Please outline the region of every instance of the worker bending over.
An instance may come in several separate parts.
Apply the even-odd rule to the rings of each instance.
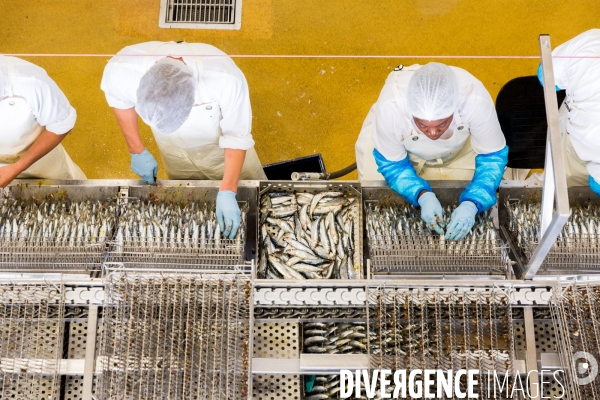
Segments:
[[[147,183],[154,184],[158,168],[155,158],[146,150],[139,133],[137,115],[150,126],[156,141],[169,179],[223,180],[217,198],[216,212],[220,227],[225,236],[234,238],[240,223],[240,210],[236,200],[236,195],[239,179],[267,179],[254,148],[254,142],[251,134],[252,114],[247,83],[243,74],[230,57],[213,46],[195,43],[148,42],[124,48],[109,61],[105,69],[101,85],[109,105],[113,108],[131,155],[131,169]]]
[[[466,236],[474,224],[476,214],[493,206],[496,201],[496,191],[502,178],[507,161],[508,149],[498,121],[493,101],[482,83],[465,70],[438,63],[430,63],[423,66],[398,67],[389,75],[377,101],[372,107],[364,123],[356,145],[356,156],[360,180],[385,179],[390,187],[400,194],[413,206],[421,205],[421,216],[431,229],[448,239],[458,240]],[[459,197],[460,204],[453,212],[445,234],[443,209],[426,180],[472,180]]]
[[[600,29],[593,29],[579,35],[556,48],[553,52],[553,61],[554,77],[557,90],[566,89],[566,98],[559,111],[559,116],[562,148],[565,159],[565,166],[568,186],[584,186],[588,184],[595,193],[600,196]],[[543,86],[541,63],[538,69],[538,76]]]
[[[6,187],[14,178],[69,179],[86,179],[85,173],[73,162],[60,143],[73,128],[76,121],[76,112],[58,86],[47,74],[45,70],[33,64],[15,57],[0,56],[0,187]]]

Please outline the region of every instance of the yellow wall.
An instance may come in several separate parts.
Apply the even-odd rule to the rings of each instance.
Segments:
[[[538,55],[537,35],[541,33],[550,33],[554,47],[588,28],[599,27],[600,11],[598,0],[326,0],[244,0],[241,31],[210,31],[157,28],[159,0],[0,0],[0,53],[94,53],[111,54],[128,45],[151,40],[182,40],[212,44],[230,54],[324,54],[433,55]],[[258,154],[264,164],[321,152],[330,171],[341,168],[354,161],[354,143],[367,112],[376,99],[390,69],[399,64],[426,63],[428,59],[269,59],[235,58],[249,82],[254,116],[253,130]],[[44,68],[62,89],[78,112],[77,125],[64,143],[73,160],[80,165],[89,178],[136,178],[129,168],[129,155],[115,120],[99,87],[102,71],[109,57],[24,57]],[[455,60],[446,62],[467,69],[484,83],[494,98],[503,84],[514,77],[535,74],[537,60]],[[159,158],[150,131],[145,127],[142,133],[148,148]],[[167,178],[161,170],[158,177]]]

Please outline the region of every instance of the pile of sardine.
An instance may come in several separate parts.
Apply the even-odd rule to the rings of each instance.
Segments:
[[[591,204],[583,206],[575,206],[571,207],[571,214],[558,237],[558,242],[563,244],[567,247],[577,247],[596,248],[600,242],[600,206]],[[508,226],[510,231],[516,237],[518,246],[524,249],[532,249],[540,239],[539,231],[541,218],[541,204],[532,202],[515,202],[511,203],[507,202],[506,206],[509,216]]]
[[[111,235],[114,228],[116,217],[115,203],[106,204],[99,201],[91,201],[73,202],[52,198],[48,198],[39,203],[32,200],[5,199],[1,206],[0,225],[0,241],[14,243],[18,245],[53,246],[63,246],[74,247],[105,242]]]
[[[329,318],[350,318],[355,319],[362,318],[366,318],[366,313],[364,308],[342,307],[318,307],[312,306],[308,308],[301,307],[297,308],[287,307],[282,308],[268,307],[254,307],[254,319],[288,319],[303,318],[307,319],[312,318],[316,319]]]
[[[366,208],[367,231],[370,245],[380,246],[389,245],[403,245],[424,247],[429,245],[441,250],[490,250],[496,247],[497,237],[497,230],[494,226],[490,210],[477,214],[474,226],[465,238],[457,241],[446,240],[444,236],[430,230],[420,216],[420,210],[408,204],[402,204],[382,205],[378,203],[369,203]],[[453,209],[448,205],[444,211],[445,224],[448,225]]]
[[[307,387],[306,400],[335,400],[340,399],[340,375],[316,375],[311,391],[309,393]],[[361,388],[359,397],[355,397],[356,392],[353,386],[351,398],[365,400],[369,398],[379,399],[383,397],[380,389],[380,381],[378,378],[374,390],[375,397],[367,397],[367,392],[364,381],[361,378],[360,383]],[[392,384],[386,386],[385,394],[393,394],[395,387],[392,381]],[[348,386],[346,384],[346,391],[348,390]],[[389,380],[390,375],[386,376]],[[309,379],[308,376],[304,379]],[[392,396],[388,396],[390,399]],[[393,375],[391,379],[393,380]]]
[[[365,324],[361,322],[345,323],[328,323],[315,322],[303,324],[304,352],[309,353],[334,354],[361,354],[367,352],[367,332]]]
[[[342,192],[322,192],[317,194],[303,193],[268,193],[262,197],[260,213],[261,235],[261,253],[259,258],[258,273],[259,278],[280,279],[360,279],[360,262],[354,239],[354,230],[361,227],[354,226],[358,208],[354,198],[346,198]]]
[[[232,242],[223,236],[216,218],[214,204],[190,202],[184,206],[178,203],[158,203],[148,200],[146,201],[130,202],[124,206],[120,216],[115,240],[118,246],[152,249],[202,249],[219,248]],[[246,220],[246,211],[242,210],[240,226],[234,240],[236,245],[240,245],[245,234]]]

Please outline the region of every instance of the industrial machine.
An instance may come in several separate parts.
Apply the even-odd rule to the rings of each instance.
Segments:
[[[544,189],[517,182],[503,182],[497,207],[482,217],[468,238],[452,243],[423,229],[404,201],[381,182],[322,181],[241,181],[237,197],[244,215],[239,233],[233,240],[222,238],[213,214],[218,182],[162,181],[157,187],[124,180],[16,182],[5,190],[0,205],[0,399],[286,399],[340,399],[340,369],[459,369],[478,370],[481,383],[489,381],[488,370],[509,378],[510,389],[523,388],[510,398],[600,399],[600,381],[586,382],[594,363],[585,357],[600,359],[600,329],[598,311],[600,267],[595,195],[586,188],[567,188],[559,144],[556,94],[546,89],[548,128]],[[452,207],[466,182],[432,182],[432,187],[445,207]],[[547,88],[552,88],[549,37],[541,36],[540,45]],[[561,381],[544,384],[543,370],[557,373]]]

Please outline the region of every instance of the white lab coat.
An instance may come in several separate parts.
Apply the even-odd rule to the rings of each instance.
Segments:
[[[73,128],[76,120],[76,112],[60,89],[41,67],[15,57],[0,56],[0,166],[15,163],[30,147],[45,129],[57,135],[64,135]],[[18,178],[69,179],[86,179],[85,175],[66,152],[60,143],[28,168],[19,174]]]
[[[600,29],[593,29],[579,35],[556,48],[553,52],[553,63],[555,82],[558,87],[566,90],[567,97],[565,101],[566,114],[561,121],[561,127],[568,132],[571,145],[580,160],[574,160],[573,163],[583,162],[588,172],[596,181],[600,183],[600,58],[584,58],[588,57],[600,57]],[[580,177],[579,182],[586,182],[588,176]],[[568,157],[567,162],[574,157]],[[583,172],[582,168],[576,169]]]
[[[402,99],[406,99],[407,89],[410,78],[419,65],[414,65],[409,67],[405,67],[396,78],[396,70],[389,75],[378,99],[371,109],[364,123],[355,147],[359,180],[384,179],[376,171],[377,167],[372,153],[374,147],[388,160],[397,161],[404,159],[408,155],[404,142],[415,135],[416,127],[406,108],[406,101],[396,101],[393,84],[397,86],[397,95]],[[460,167],[456,172],[450,171],[434,175],[445,177],[442,179],[471,179],[474,166],[474,158],[476,154],[487,154],[498,151],[505,147],[506,143],[499,124],[493,101],[482,83],[467,71],[457,67],[451,67],[458,77],[460,89],[460,99],[457,113],[460,117],[461,122],[469,127],[471,152],[470,173],[465,168],[465,157],[461,158]],[[449,140],[457,125],[456,117],[445,134],[439,140]],[[425,167],[420,175],[427,179],[432,179],[430,172],[429,178]],[[452,167],[447,162],[444,168]]]
[[[223,148],[247,150],[246,157],[240,179],[266,179],[254,148],[254,143],[251,133],[252,115],[247,82],[242,72],[226,54],[210,45],[197,43],[149,42],[126,47],[110,60],[105,69],[101,84],[102,89],[110,106],[119,109],[128,109],[136,106],[137,100],[136,93],[142,76],[160,59],[168,55],[180,56],[191,70],[198,82],[194,105],[189,118],[179,130],[169,135],[164,135],[157,131],[153,130],[169,179],[222,179],[224,165]]]

